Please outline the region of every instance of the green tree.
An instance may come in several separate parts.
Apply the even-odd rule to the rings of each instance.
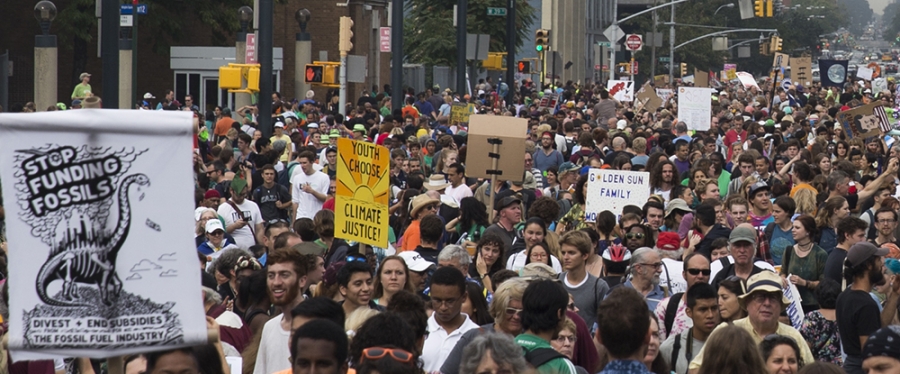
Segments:
[[[456,29],[453,25],[453,6],[458,2],[455,0],[406,0],[406,16],[404,20],[404,52],[407,59],[411,62],[431,65],[456,66],[457,47],[456,42]],[[487,7],[506,7],[506,0],[468,0],[467,32],[474,34],[489,34],[491,38],[489,50],[493,52],[506,52],[506,18],[487,15]],[[528,37],[528,30],[536,19],[536,9],[530,6],[526,0],[516,0],[516,46],[519,50]]]

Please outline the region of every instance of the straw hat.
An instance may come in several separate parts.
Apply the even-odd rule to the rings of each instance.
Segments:
[[[412,199],[411,204],[410,216],[416,217],[420,210],[431,204],[439,204],[441,200],[431,198],[425,194],[421,194]]]

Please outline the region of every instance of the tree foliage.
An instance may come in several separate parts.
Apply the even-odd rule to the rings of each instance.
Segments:
[[[432,65],[456,66],[457,49],[456,42],[456,29],[453,25],[453,8],[457,0],[407,0],[404,24],[404,53],[410,62]],[[489,34],[491,38],[489,50],[493,52],[506,52],[506,17],[487,16],[487,7],[506,7],[506,0],[468,0],[467,31],[472,34]],[[530,27],[536,19],[536,9],[530,6],[527,0],[516,0],[516,43],[517,49],[531,36],[527,34]]]

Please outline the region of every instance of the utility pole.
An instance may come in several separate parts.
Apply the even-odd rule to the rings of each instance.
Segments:
[[[506,104],[509,105],[515,104],[514,99],[516,90],[515,83],[515,75],[516,61],[515,57],[517,33],[515,28],[516,20],[516,7],[515,0],[508,0],[507,22],[506,25],[507,60],[506,83],[508,87],[508,91],[506,99]]]
[[[340,65],[339,80],[339,106],[338,110],[341,115],[346,115],[347,89],[347,58],[348,52],[352,49],[353,25],[354,23],[350,17],[340,16],[339,37]]]
[[[457,0],[457,47],[456,74],[457,75],[456,90],[457,93],[465,93],[467,84],[466,73],[467,15],[467,4],[468,0]]]
[[[391,96],[392,110],[402,109],[403,103],[402,75],[403,53],[403,0],[392,0],[391,7],[391,82]]]
[[[650,76],[651,82],[656,74],[656,68],[657,62],[656,51],[657,47],[656,43],[656,39],[658,20],[658,15],[656,9],[652,13],[652,20],[653,24],[652,29],[652,33],[650,38],[651,52]],[[654,0],[654,5],[657,5],[657,0]]]
[[[259,0],[258,25],[257,55],[260,66],[260,76],[258,104],[258,122],[259,128],[265,138],[271,137],[273,132],[272,113],[272,95],[274,91],[273,82],[273,27],[274,9],[273,0]]]
[[[103,103],[103,107],[109,109],[118,109],[119,85],[119,53],[118,49],[119,29],[119,9],[120,1],[116,0],[100,0],[102,1],[101,38],[101,54],[103,74],[102,90],[103,96],[107,98]]]
[[[674,2],[671,6],[670,22],[670,26],[669,43],[670,48],[669,75],[669,81],[670,85],[674,87],[674,67],[675,59],[674,61],[675,39],[675,5]]]

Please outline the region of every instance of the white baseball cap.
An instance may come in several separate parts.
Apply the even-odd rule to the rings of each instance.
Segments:
[[[399,254],[400,257],[403,258],[407,266],[411,271],[420,272],[425,271],[435,264],[424,259],[422,255],[415,251],[404,251]]]
[[[207,233],[212,233],[216,231],[217,230],[221,230],[224,232],[225,230],[223,225],[219,219],[211,219],[207,221],[207,222],[205,229]]]

